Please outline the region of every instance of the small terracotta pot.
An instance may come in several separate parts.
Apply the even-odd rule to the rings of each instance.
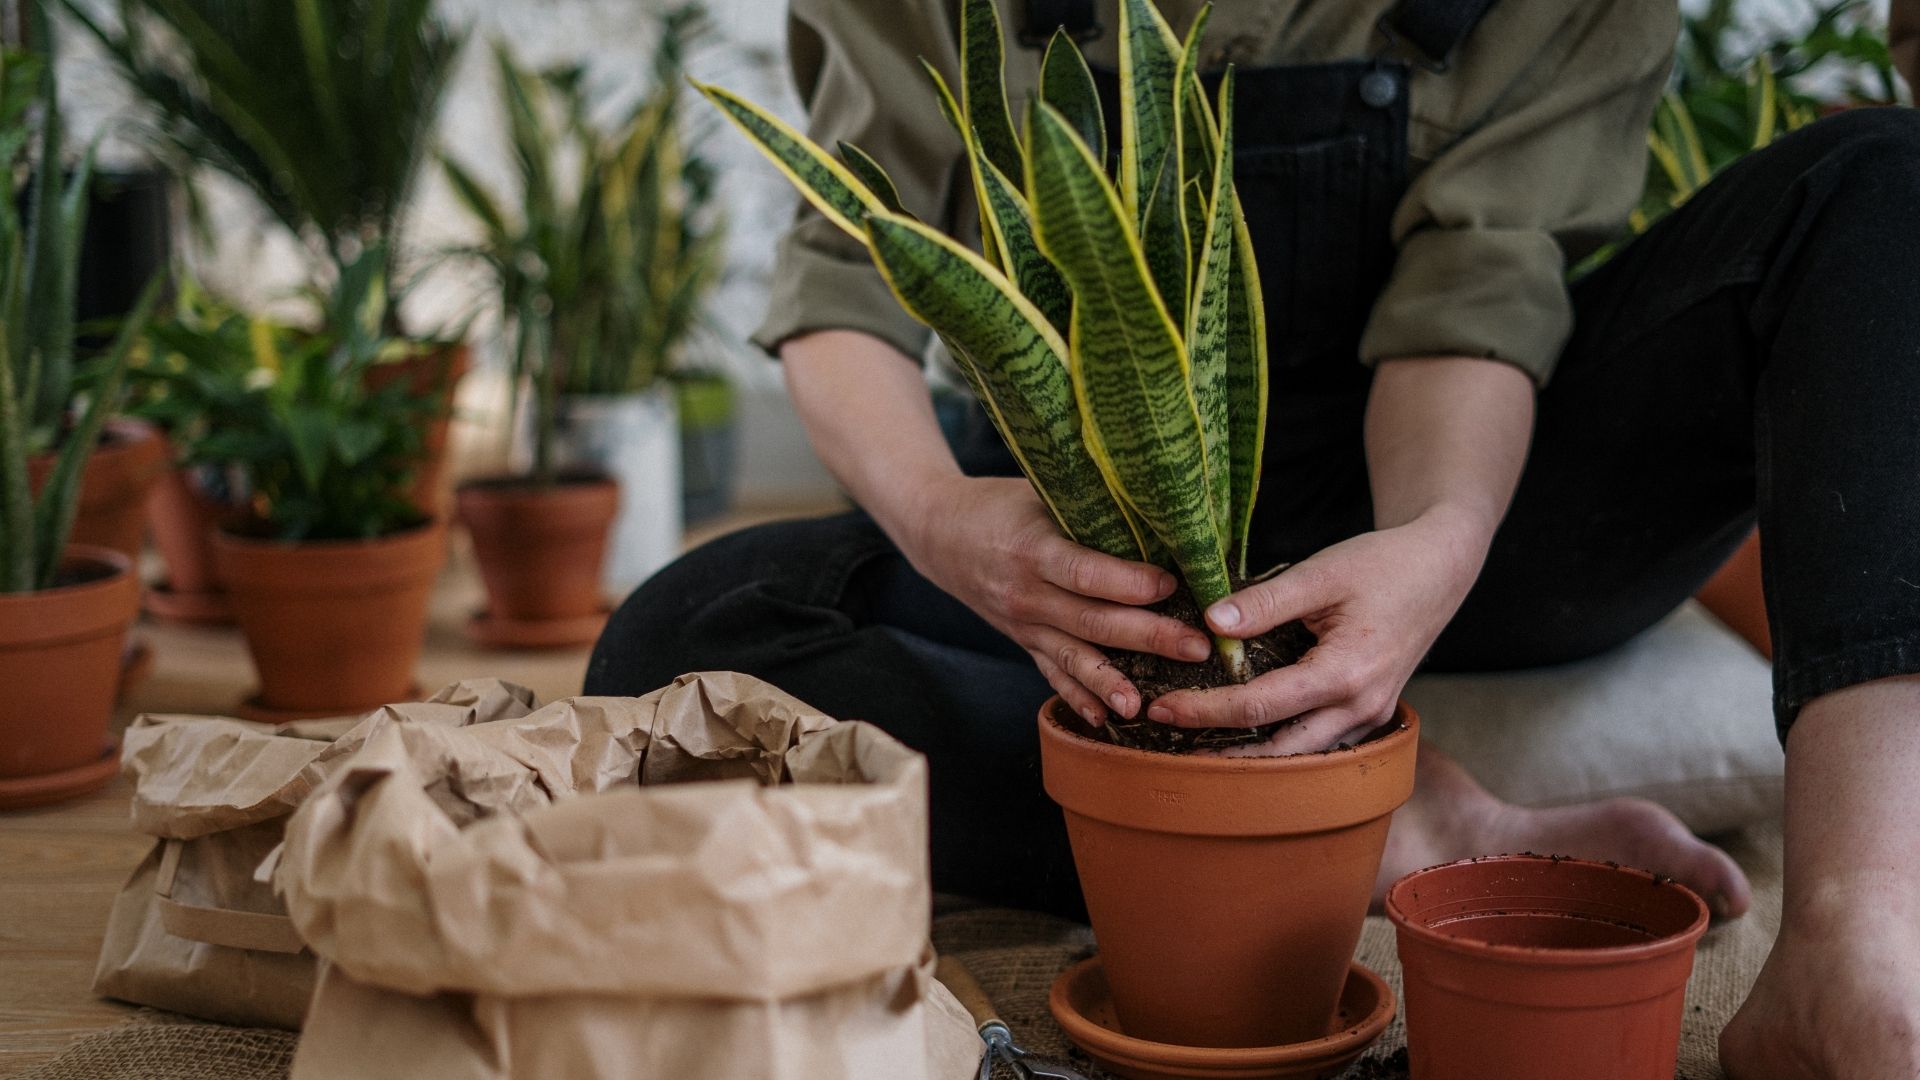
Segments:
[[[1391,813],[1412,794],[1419,719],[1403,702],[1393,732],[1350,749],[1284,757],[1236,758],[1170,755],[1114,746],[1075,732],[1079,722],[1053,698],[1041,710],[1039,723],[1045,788],[1063,809],[1082,888],[1121,1030],[1134,1038],[1189,1047],[1269,1047],[1323,1038],[1330,1029],[1372,894]]]
[[[129,560],[138,561],[146,532],[146,504],[148,492],[168,469],[168,452],[164,441],[152,426],[140,421],[122,419],[109,422],[97,447],[88,458],[82,472],[79,500],[70,543],[108,548],[126,555]],[[39,454],[29,461],[29,484],[37,496],[58,462],[56,453]]]
[[[366,382],[369,389],[376,391],[398,383],[405,383],[410,393],[417,396],[435,393],[442,395],[439,408],[427,422],[421,457],[412,486],[411,499],[422,515],[433,518],[443,517],[445,497],[444,489],[448,438],[458,384],[471,367],[471,349],[465,342],[445,342],[415,356],[397,362],[376,365],[367,371]]]
[[[1398,929],[1412,1080],[1537,1080],[1546,1061],[1557,1080],[1672,1080],[1675,1070],[1685,991],[1697,943],[1709,924],[1708,908],[1691,890],[1643,871],[1582,860],[1525,855],[1481,858],[1422,870],[1401,879],[1389,890],[1385,909]]]
[[[410,698],[413,672],[423,645],[429,596],[444,555],[445,526],[436,522],[373,541],[285,542],[244,538],[222,530],[214,536],[215,560],[260,676],[261,688],[253,703],[286,718],[350,714]]]
[[[213,535],[228,510],[202,492],[193,479],[192,470],[176,468],[166,471],[148,494],[147,509],[154,544],[166,564],[167,578],[149,590],[145,606],[150,614],[167,621],[220,625],[232,623],[231,609],[214,560]]]
[[[124,638],[139,609],[139,583],[126,556],[103,547],[70,547],[64,569],[82,579],[75,584],[21,594],[0,594],[0,810],[36,805],[97,788],[112,778],[116,769],[108,727],[118,686]]]
[[[1774,655],[1764,596],[1760,538],[1756,529],[1696,595],[1698,600],[1726,625],[1744,638],[1770,661]]]
[[[473,481],[460,486],[456,502],[459,519],[468,527],[489,599],[489,607],[474,623],[486,643],[532,647],[584,644],[596,639],[607,613],[599,579],[612,525],[619,508],[619,488],[613,481],[599,476],[563,477],[545,488],[519,477]],[[514,628],[524,631],[515,641]]]

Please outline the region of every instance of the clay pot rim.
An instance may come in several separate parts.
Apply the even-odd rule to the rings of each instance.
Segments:
[[[556,473],[550,485],[542,486],[527,473],[500,473],[469,478],[456,485],[456,495],[477,497],[524,498],[530,496],[560,496],[574,494],[597,493],[610,489],[617,491],[619,482],[606,471],[595,469],[575,469]]]
[[[1055,719],[1055,709],[1064,703],[1056,693],[1041,708],[1043,735],[1077,754],[1116,761],[1151,761],[1158,768],[1171,772],[1214,772],[1292,774],[1339,767],[1356,756],[1374,756],[1397,750],[1402,742],[1418,742],[1420,721],[1417,713],[1405,699],[1398,700],[1390,723],[1398,722],[1401,727],[1379,738],[1343,748],[1281,756],[1229,757],[1213,755],[1173,754],[1105,743],[1074,732]]]
[[[1635,867],[1580,858],[1525,853],[1492,855],[1459,860],[1415,870],[1390,885],[1384,904],[1386,914],[1399,933],[1408,934],[1428,946],[1458,955],[1511,961],[1537,967],[1598,967],[1643,961],[1693,949],[1710,924],[1710,912],[1705,902],[1692,890],[1678,882]],[[1541,862],[1569,865],[1640,878],[1657,889],[1673,890],[1692,904],[1696,915],[1684,929],[1642,943],[1586,948],[1569,948],[1488,943],[1452,936],[1413,919],[1400,901],[1404,890],[1430,875],[1462,867]]]
[[[424,534],[443,530],[446,524],[440,517],[431,517],[419,523],[377,537],[362,539],[325,539],[285,540],[267,537],[257,537],[235,532],[224,526],[216,528],[213,532],[215,544],[251,551],[278,550],[313,550],[322,549],[342,551],[352,548],[370,548],[416,540]]]
[[[1356,961],[1348,964],[1347,983],[1358,982],[1375,996],[1375,1005],[1368,1013],[1346,1027],[1315,1039],[1263,1047],[1201,1047],[1159,1042],[1129,1035],[1101,1024],[1071,1006],[1069,985],[1088,979],[1101,963],[1098,954],[1075,964],[1056,977],[1049,990],[1049,1011],[1073,1044],[1096,1057],[1105,1054],[1121,1055],[1167,1068],[1202,1069],[1228,1076],[1253,1068],[1311,1064],[1350,1051],[1357,1057],[1383,1033],[1398,1009],[1398,1001],[1390,985],[1381,976]]]
[[[133,572],[133,563],[124,553],[97,545],[69,544],[62,555],[61,564],[63,568],[79,563],[89,563],[109,569],[107,574],[80,582],[24,592],[0,592],[0,603],[24,600],[29,598],[58,601],[86,590],[104,590],[116,586],[120,580]]]

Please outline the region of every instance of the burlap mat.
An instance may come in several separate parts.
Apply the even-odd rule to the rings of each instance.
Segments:
[[[1042,915],[942,902],[932,929],[936,949],[961,957],[997,1003],[1001,1014],[1030,1051],[1070,1062],[1096,1080],[1107,1080],[1062,1035],[1045,1008],[1048,989],[1056,973],[1094,950],[1089,929]],[[19,1075],[17,1080],[279,1080],[287,1075],[296,1038],[292,1033],[204,1024],[145,1010],[126,1024],[76,1041],[56,1060]],[[1779,929],[1781,893],[1781,833],[1775,823],[1721,841],[1752,878],[1756,900],[1748,917],[1710,930],[1700,947],[1688,992],[1678,1080],[1715,1080],[1720,1077],[1716,1046],[1718,1034],[1744,999]],[[1390,925],[1382,918],[1368,919],[1356,958],[1388,979],[1398,994],[1401,975]],[[1404,1045],[1404,1029],[1397,1017],[1369,1057],[1381,1058]]]

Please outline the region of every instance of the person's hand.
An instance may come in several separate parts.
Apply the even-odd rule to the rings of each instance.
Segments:
[[[1151,565],[1126,561],[1084,547],[1064,538],[1029,482],[1021,478],[955,478],[921,494],[923,509],[901,547],[916,569],[1025,649],[1056,692],[1092,725],[1103,723],[1109,710],[1128,718],[1140,709],[1140,694],[1096,646],[1158,654],[1175,660],[1205,660],[1212,644],[1201,630],[1140,607],[1169,597],[1177,585],[1172,574]]]
[[[1720,1039],[1720,1060],[1730,1080],[1908,1080],[1920,1076],[1920,981],[1914,974],[1920,963],[1920,925],[1911,914],[1900,915],[1899,897],[1883,891],[1863,889],[1833,896],[1833,906],[1826,915],[1797,918],[1790,914],[1753,990]]]
[[[1255,727],[1298,717],[1265,742],[1224,751],[1235,755],[1277,755],[1321,750],[1369,731],[1390,718],[1401,689],[1462,602],[1483,563],[1491,528],[1467,516],[1436,509],[1402,526],[1355,536],[1211,606],[1206,614],[1211,627],[1222,635],[1253,637],[1294,620],[1302,620],[1320,640],[1299,663],[1263,674],[1245,685],[1211,690],[1181,690],[1157,699],[1148,710],[1149,719],[1184,727]]]

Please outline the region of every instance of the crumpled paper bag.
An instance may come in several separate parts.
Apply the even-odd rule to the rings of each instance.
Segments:
[[[134,783],[132,826],[157,840],[114,901],[94,978],[95,993],[225,1023],[299,1028],[316,980],[316,959],[301,944],[280,900],[254,874],[264,858],[280,843],[286,819],[331,767],[364,743],[359,716],[277,726],[216,717],[141,715],[126,732],[122,766]],[[422,722],[454,726],[523,715],[534,708],[531,691],[495,680],[479,680],[447,687],[427,703],[407,707]]]
[[[293,1069],[295,1080],[342,1077],[468,1080],[545,1077],[794,1080],[873,1076],[901,1080],[960,1080],[975,1073],[982,1049],[971,1019],[932,976],[925,761],[869,724],[835,722],[767,684],[737,673],[692,674],[645,698],[577,698],[554,703],[524,717],[463,727],[410,723],[406,705],[367,720],[361,744],[289,820],[284,845],[266,867],[300,935],[326,962]]]

